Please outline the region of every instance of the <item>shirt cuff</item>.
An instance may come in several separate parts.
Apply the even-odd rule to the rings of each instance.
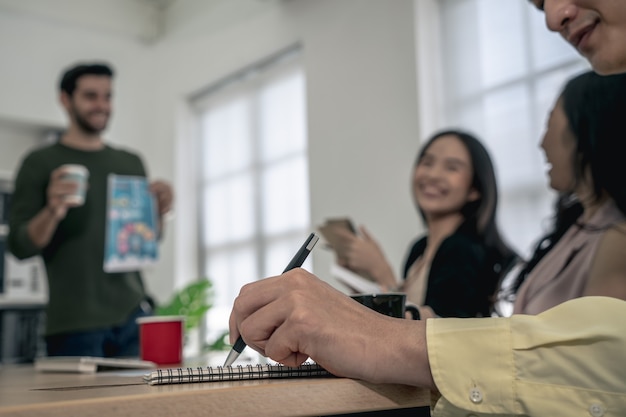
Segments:
[[[485,320],[484,318],[470,319],[466,318],[458,319],[427,319],[427,347],[431,370],[436,386],[441,395],[434,407],[433,416],[456,416],[461,411],[479,414],[515,414],[519,412],[515,392],[515,376],[510,325],[510,319],[506,318]]]

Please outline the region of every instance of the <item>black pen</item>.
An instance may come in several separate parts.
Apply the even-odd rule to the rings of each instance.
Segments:
[[[312,250],[319,239],[319,237],[312,232],[284,270],[283,273],[298,267],[302,266],[308,255]],[[246,346],[246,344],[240,335],[239,337],[228,355],[224,364],[224,367],[229,366],[236,360]]]

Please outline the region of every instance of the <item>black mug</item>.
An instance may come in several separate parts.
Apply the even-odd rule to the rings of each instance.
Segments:
[[[418,320],[420,319],[419,311],[416,306],[410,305],[406,305],[406,294],[402,293],[380,293],[378,294],[357,294],[351,295],[351,298],[363,305],[385,315],[398,318],[404,318],[406,311],[410,312],[413,319]]]

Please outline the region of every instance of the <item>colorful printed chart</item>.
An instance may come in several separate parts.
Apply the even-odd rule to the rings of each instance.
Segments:
[[[135,176],[123,176],[111,174],[108,179],[108,195],[104,268],[105,272],[118,272],[138,270],[155,263],[158,259],[156,204],[149,190],[149,186],[146,178]]]

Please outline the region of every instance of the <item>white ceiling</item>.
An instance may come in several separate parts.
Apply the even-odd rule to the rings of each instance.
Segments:
[[[107,0],[0,0],[0,13],[27,16],[49,22],[89,29],[132,38],[149,43],[157,41],[167,34],[184,31],[195,26],[203,26],[211,30],[217,30],[239,23],[250,16],[276,7],[278,0]]]

